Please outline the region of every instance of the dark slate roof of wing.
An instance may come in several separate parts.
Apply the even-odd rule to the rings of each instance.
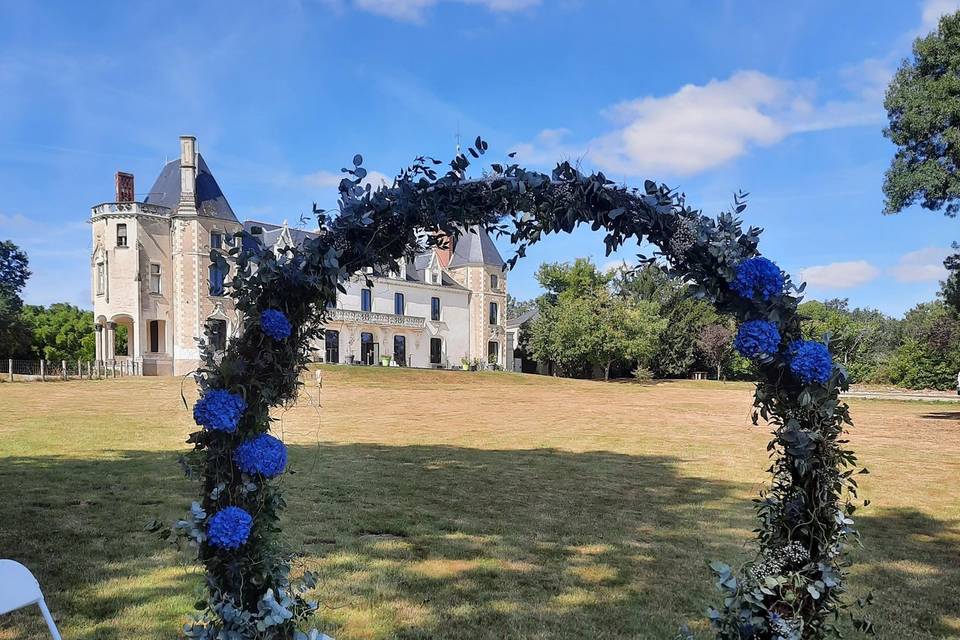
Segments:
[[[197,211],[202,215],[232,222],[239,222],[218,184],[205,162],[202,155],[198,154],[198,162],[196,184]],[[166,163],[144,202],[166,207],[175,213],[180,199],[180,159]]]
[[[536,318],[539,314],[539,310],[535,308],[527,311],[515,318],[508,318],[505,325],[509,328],[518,327]]]
[[[267,247],[271,247],[275,244],[282,234],[284,226],[271,223],[266,223],[257,221],[247,220],[243,222],[244,230],[252,234],[253,227],[259,227],[263,234],[259,236]],[[308,231],[287,226],[287,230],[293,243],[297,246],[302,246],[306,240],[318,237],[319,233]]]
[[[501,267],[505,264],[492,239],[485,229],[475,225],[463,233],[457,240],[454,251],[448,266],[452,268],[464,266],[483,265]]]
[[[434,252],[431,250],[424,253],[417,254],[412,261],[407,263],[406,276],[407,281],[431,284],[427,278],[426,271],[429,266]],[[441,272],[441,286],[450,287],[467,290],[463,286],[452,278],[445,272]]]

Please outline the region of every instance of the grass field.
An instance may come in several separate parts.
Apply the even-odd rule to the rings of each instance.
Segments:
[[[678,382],[644,386],[501,374],[334,368],[326,371],[319,409],[305,397],[276,424],[290,446],[294,474],[284,477],[289,502],[286,523],[290,543],[303,554],[300,562],[321,574],[319,625],[340,640],[388,638],[581,639],[671,638],[682,622],[707,635],[702,612],[717,601],[705,561],[746,559],[753,523],[751,501],[765,480],[767,432],[749,425],[750,385]],[[0,384],[0,557],[16,558],[35,569],[66,640],[170,640],[191,609],[202,576],[189,560],[142,529],[154,517],[170,521],[185,511],[194,492],[174,461],[193,425],[180,400],[179,380],[128,378],[89,382]],[[856,596],[873,589],[878,599],[872,610],[883,639],[960,639],[960,407],[930,403],[854,400],[852,444],[871,473],[862,480],[863,492],[874,502],[859,520],[866,548],[856,552],[851,585]],[[0,640],[43,638],[39,615],[29,611],[0,619]]]

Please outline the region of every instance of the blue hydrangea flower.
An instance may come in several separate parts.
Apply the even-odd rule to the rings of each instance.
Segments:
[[[798,340],[789,345],[789,365],[791,370],[805,385],[812,382],[821,383],[827,382],[831,376],[833,367],[832,358],[826,345],[816,341]]]
[[[253,519],[249,513],[240,507],[230,506],[215,513],[210,519],[207,526],[207,535],[209,543],[213,546],[225,549],[236,549],[246,543],[252,529]]]
[[[208,429],[232,433],[236,430],[243,413],[246,409],[246,402],[241,396],[222,389],[210,389],[195,404],[193,410],[194,418],[196,423]]]
[[[737,267],[735,278],[730,287],[740,296],[747,299],[756,299],[766,300],[781,293],[785,283],[782,272],[776,264],[763,257],[754,257],[743,261]]]
[[[261,327],[264,333],[275,340],[283,340],[290,336],[292,329],[291,325],[285,314],[278,310],[274,309],[266,309],[261,313],[260,320]]]
[[[734,345],[737,351],[745,357],[753,359],[766,355],[777,353],[781,337],[776,324],[765,320],[749,320],[740,326],[734,341]]]
[[[262,434],[240,444],[235,450],[233,458],[238,468],[243,472],[251,475],[259,474],[267,478],[272,478],[279,475],[284,471],[287,460],[287,450],[283,442],[275,437],[268,434]]]

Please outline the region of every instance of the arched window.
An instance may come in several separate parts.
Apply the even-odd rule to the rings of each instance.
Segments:
[[[222,351],[226,349],[227,330],[227,324],[225,320],[219,319],[208,319],[207,321],[209,340],[212,347],[218,351]]]

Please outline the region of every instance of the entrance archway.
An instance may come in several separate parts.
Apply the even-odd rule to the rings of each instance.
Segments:
[[[328,307],[343,280],[366,269],[391,264],[425,246],[441,245],[474,224],[509,237],[518,250],[507,266],[513,266],[530,245],[553,233],[569,232],[581,224],[605,231],[604,243],[608,254],[630,241],[646,241],[657,247],[671,274],[695,284],[695,292],[740,321],[735,347],[755,362],[760,373],[754,401],[754,421],[771,425],[771,482],[756,504],[759,523],[756,558],[739,572],[720,562],[711,563],[725,602],[710,617],[719,638],[820,638],[830,631],[834,615],[844,608],[844,542],[853,534],[855,456],[843,447],[842,435],[851,418],[838,393],[847,386],[844,370],[834,365],[826,345],[802,340],[797,312],[800,291],[776,265],[758,254],[759,228],[743,228],[739,217],[746,205],[738,195],[731,210],[711,219],[687,205],[683,195],[648,180],[640,190],[614,184],[601,173],[585,175],[565,161],[548,176],[513,164],[493,164],[483,179],[467,179],[468,157],[460,153],[443,176],[434,170],[439,161],[421,156],[390,185],[375,190],[360,185],[367,174],[358,155],[340,185],[340,215],[330,221],[318,210],[324,232],[300,246],[263,247],[250,237],[228,254],[212,254],[214,267],[226,269],[228,259],[235,263],[229,292],[242,319],[235,338],[219,353],[206,346],[199,378],[202,394],[193,412],[201,430],[191,435],[201,463],[197,470],[204,483],[200,506],[177,533],[194,539],[207,572],[208,599],[195,629],[232,631],[242,638],[305,638],[295,627],[314,610],[287,580],[289,561],[275,542],[282,499],[277,482],[279,446],[268,436],[270,408],[295,399],[299,373],[308,365],[311,343],[322,335]],[[291,614],[275,618],[269,613],[278,593],[286,598],[279,606]],[[487,144],[478,138],[468,152],[476,159],[486,151]]]

